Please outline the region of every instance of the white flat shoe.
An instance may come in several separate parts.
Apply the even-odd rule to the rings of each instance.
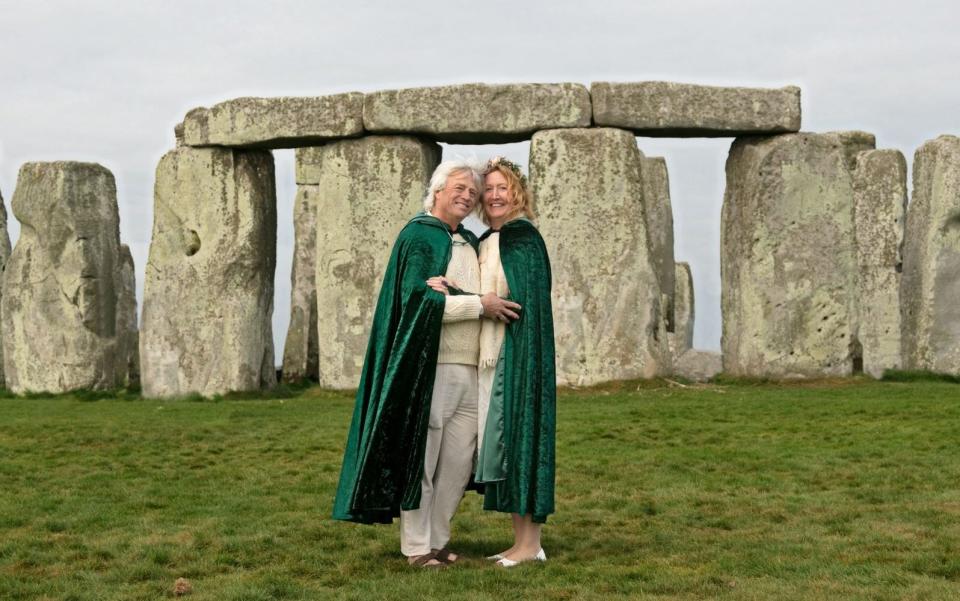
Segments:
[[[547,558],[544,550],[541,548],[535,556],[529,559],[521,560],[517,561],[502,557],[495,563],[500,566],[506,568],[510,568],[526,562],[532,561],[545,562]]]
[[[498,553],[490,556],[486,557],[486,559],[491,560],[498,560],[503,559],[503,555]]]

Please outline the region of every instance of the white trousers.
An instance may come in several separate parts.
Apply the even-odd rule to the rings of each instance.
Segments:
[[[434,384],[425,453],[420,505],[419,510],[401,511],[400,522],[401,553],[409,557],[422,555],[446,546],[450,538],[450,523],[463,496],[472,470],[477,438],[477,412],[478,390],[476,366],[457,364],[438,364]]]

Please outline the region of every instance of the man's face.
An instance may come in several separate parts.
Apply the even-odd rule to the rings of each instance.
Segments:
[[[458,225],[463,219],[473,211],[478,199],[478,190],[474,179],[470,171],[461,171],[452,174],[448,177],[444,188],[435,193],[434,202],[432,213],[437,218],[454,227]]]

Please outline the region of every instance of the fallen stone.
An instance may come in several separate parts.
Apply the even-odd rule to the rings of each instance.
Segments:
[[[410,137],[392,136],[370,136],[358,139],[334,142],[317,149],[319,164],[317,194],[316,262],[317,322],[319,346],[319,383],[326,388],[349,389],[357,388],[381,282],[396,237],[408,220],[422,210],[429,179],[441,156],[440,146]]]
[[[97,164],[73,162],[27,163],[21,167],[12,203],[13,212],[21,225],[20,237],[6,265],[3,277],[2,326],[3,330],[3,356],[7,387],[15,393],[38,392],[60,393],[80,389],[111,389],[123,384],[123,376],[117,368],[117,313],[120,267],[119,220],[115,180],[110,171]]]
[[[315,265],[316,255],[317,201],[319,194],[319,184],[298,184],[294,208],[294,251],[291,280],[290,320],[284,347],[282,374],[284,382],[296,382],[304,380],[318,381],[319,347],[318,340],[316,275]]]
[[[591,122],[590,96],[585,86],[571,83],[549,84],[511,84],[491,85],[474,83],[457,85],[381,91],[366,95],[363,112],[364,126],[369,132],[422,134],[440,141],[463,144],[505,143],[525,140],[538,130],[569,127],[589,127]]]
[[[0,192],[0,273],[2,273],[11,254],[12,250],[7,227],[7,215],[3,196]],[[0,344],[0,387],[5,387],[5,380],[3,368],[3,363],[2,344]],[[2,337],[2,320],[0,320],[0,337]],[[0,303],[2,303],[2,287],[0,287]]]
[[[157,398],[178,397],[194,394],[209,396],[235,391],[257,390],[274,386],[276,379],[271,323],[276,245],[276,200],[273,156],[267,151],[245,151],[217,148],[184,147],[166,153],[157,167],[154,202],[154,226],[146,270],[140,340],[141,377],[144,396]]]
[[[591,83],[590,93],[593,109],[593,121],[598,126],[608,126],[629,129],[640,135],[655,137],[718,137],[791,132],[799,131],[801,122],[800,88],[793,86],[776,89],[710,86],[665,82],[614,83],[607,82]]]
[[[675,284],[674,305],[675,314],[673,331],[668,333],[668,338],[671,356],[675,358],[679,357],[692,348],[693,342],[695,313],[694,308],[694,292],[692,274],[689,264],[685,262],[675,263]]]
[[[738,138],[732,145],[726,166],[727,182],[721,221],[721,252],[723,329],[722,344],[724,371],[735,376],[795,378],[850,375],[861,358],[858,340],[858,261],[855,241],[853,172],[858,152],[873,149],[873,136],[859,132],[817,134],[804,133],[767,137]]]
[[[191,146],[225,146],[241,148],[290,148],[313,145],[328,140],[361,135],[363,131],[363,93],[351,92],[337,95],[314,97],[238,98],[220,103],[210,108],[197,108],[190,111],[184,121],[184,144]]]
[[[135,274],[133,258],[129,248],[126,244],[121,244],[119,254],[119,290],[117,304],[117,364],[118,378],[122,384],[128,387],[139,386],[139,335],[137,319],[137,308]]]
[[[960,252],[960,137],[944,135],[927,142],[916,151],[913,166],[913,192],[907,215],[903,254],[902,293],[902,336],[904,368],[960,375]]]
[[[721,353],[689,349],[673,361],[673,374],[694,382],[705,382],[713,378],[723,370]]]
[[[664,318],[669,332],[674,331],[674,305],[675,271],[673,219],[669,187],[669,178],[665,160],[661,157],[649,157],[642,160],[643,189],[643,210],[647,228],[651,259],[656,270],[663,298]]]
[[[901,365],[900,273],[902,268],[901,248],[907,202],[907,189],[906,185],[907,165],[901,152],[894,150],[872,150],[859,153],[854,174],[855,228],[859,281],[858,287],[859,315],[858,340],[862,347],[863,372],[879,379],[886,369],[899,369]]]
[[[547,245],[553,271],[553,303],[557,356],[557,380],[562,384],[587,385],[604,381],[650,377],[668,372],[665,365],[669,358],[658,278],[649,249],[649,237],[644,219],[634,218],[643,214],[642,156],[630,131],[599,128],[595,129],[562,129],[537,132],[533,137],[530,152],[530,183],[539,211],[539,227]]]

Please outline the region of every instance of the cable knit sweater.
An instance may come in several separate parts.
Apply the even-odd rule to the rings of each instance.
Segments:
[[[482,307],[479,296],[473,295],[446,296],[446,300],[440,337],[438,363],[456,363],[476,366],[478,362]],[[464,291],[480,291],[480,275],[477,254],[460,234],[454,234],[452,252],[445,276]]]

